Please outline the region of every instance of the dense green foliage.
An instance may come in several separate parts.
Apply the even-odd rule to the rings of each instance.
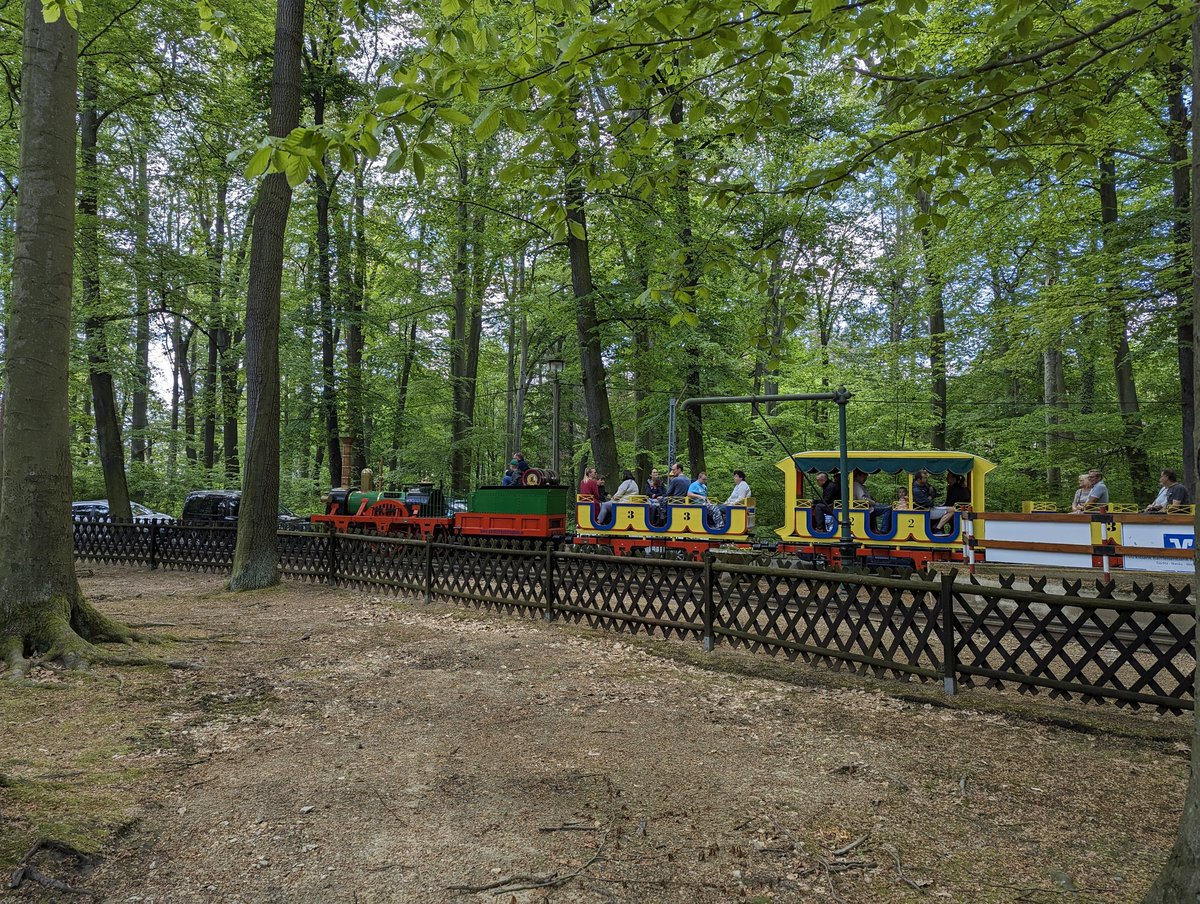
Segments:
[[[495,482],[518,445],[535,464],[550,465],[550,359],[561,356],[563,471],[590,457],[567,237],[586,239],[620,466],[665,462],[668,397],[849,387],[852,446],[926,449],[934,440],[996,461],[990,507],[1015,507],[1025,498],[1068,500],[1077,471],[1104,468],[1115,500],[1147,501],[1158,466],[1183,469],[1180,328],[1190,304],[1187,210],[1172,179],[1186,164],[1187,98],[1187,6],[1090,0],[1052,6],[901,0],[889,4],[640,0],[610,8],[560,0],[309,6],[302,129],[281,142],[264,139],[272,16],[255,4],[93,2],[78,9],[82,73],[92,73],[98,132],[95,264],[81,247],[78,267],[98,279],[98,297],[76,306],[78,340],[73,366],[76,499],[104,496],[88,377],[90,350],[114,376],[132,498],[173,513],[190,487],[238,484],[245,411],[241,364],[248,238],[260,174],[283,170],[296,189],[287,235],[282,344],[284,502],[310,512],[332,480],[330,433],[356,436],[356,456],[395,484],[460,468],[467,483]],[[782,444],[747,407],[706,411],[703,456],[721,493],[734,466],[747,469],[765,524],[777,522],[778,458],[833,443],[834,412],[792,404],[767,416]],[[10,76],[0,132],[0,173],[6,182],[0,273],[10,273],[18,89]],[[0,16],[0,55],[9,74],[19,69],[20,33]],[[579,185],[587,224],[571,220],[570,186]],[[145,366],[149,368],[147,415],[136,413]],[[944,424],[937,384],[945,372]]]

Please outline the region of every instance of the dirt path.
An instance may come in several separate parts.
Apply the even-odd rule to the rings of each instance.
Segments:
[[[663,655],[671,645],[445,607],[413,605],[297,584],[255,594],[226,595],[217,577],[99,568],[84,586],[107,612],[193,641],[163,647],[163,656],[203,663],[201,670],[97,669],[90,677],[50,676],[36,685],[0,689],[0,866],[10,870],[35,836],[57,837],[102,855],[92,866],[43,859],[44,870],[106,901],[471,902],[582,901],[1059,901],[1073,887],[1072,900],[1125,902],[1137,899],[1165,857],[1181,805],[1188,771],[1178,743],[1184,724],[1130,716],[1166,741],[1082,733],[991,713],[946,709],[887,696],[878,684],[801,686],[696,667]],[[19,900],[74,900],[25,885],[12,895]],[[753,659],[747,654],[720,654],[725,669]]]

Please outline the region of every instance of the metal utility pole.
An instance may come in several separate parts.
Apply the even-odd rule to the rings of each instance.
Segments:
[[[685,409],[710,404],[727,404],[748,403],[752,404],[800,401],[832,402],[838,406],[839,455],[842,513],[840,521],[840,540],[843,556],[854,556],[854,546],[851,532],[850,509],[851,476],[848,472],[849,468],[847,442],[846,407],[853,395],[842,385],[833,392],[774,395],[698,397],[685,400],[681,407]],[[670,402],[668,464],[674,461],[676,442],[676,399],[672,398]]]

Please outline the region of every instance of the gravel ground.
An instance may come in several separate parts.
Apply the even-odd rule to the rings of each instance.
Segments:
[[[45,853],[34,858],[44,872],[104,901],[495,902],[952,901],[1135,901],[1145,889],[1168,852],[1187,784],[1186,720],[1117,714],[1100,731],[1073,730],[1034,718],[1042,702],[1019,699],[1010,711],[938,706],[894,694],[907,685],[837,677],[799,665],[776,668],[780,681],[753,675],[762,656],[710,653],[715,669],[695,665],[674,644],[303,585],[237,595],[225,593],[218,577],[101,567],[83,583],[105,611],[177,640],[149,652],[202,665],[197,669],[98,668],[85,677],[38,672],[38,681],[0,691],[0,866],[9,871],[37,837],[57,837],[98,856],[85,862]],[[11,895],[18,900],[80,900],[27,883]]]

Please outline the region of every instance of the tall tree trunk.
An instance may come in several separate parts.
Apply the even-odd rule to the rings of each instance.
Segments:
[[[417,350],[418,317],[414,314],[409,329],[408,340],[404,347],[397,389],[397,401],[393,424],[392,451],[391,469],[398,472],[401,464],[401,451],[405,434],[407,402],[412,369]],[[424,253],[425,226],[423,221],[418,229],[417,253],[415,263],[416,284],[414,290],[414,299],[419,303],[424,300]]]
[[[1043,390],[1045,411],[1044,416],[1046,428],[1045,435],[1045,451],[1047,463],[1046,479],[1050,496],[1056,499],[1061,491],[1061,469],[1057,463],[1060,459],[1060,445],[1059,426],[1061,422],[1060,410],[1063,403],[1061,392],[1063,381],[1062,350],[1058,347],[1047,347],[1043,352]]]
[[[277,515],[279,502],[280,418],[279,350],[280,303],[285,233],[291,201],[291,188],[282,172],[264,177],[255,214],[255,224],[251,244],[246,335],[247,434],[244,477],[231,589],[255,589],[278,583]],[[301,101],[301,52],[304,17],[304,0],[278,0],[271,93],[270,134],[282,138],[298,126]]]
[[[1193,722],[1190,778],[1176,840],[1168,860],[1154,885],[1145,898],[1145,904],[1175,904],[1200,900],[1200,718]],[[1192,317],[1195,323],[1200,316],[1200,204],[1191,207],[1190,226]],[[1193,115],[1191,126],[1192,150],[1190,172],[1192,198],[1200,198],[1200,116]],[[1195,86],[1200,85],[1200,18],[1193,18],[1191,28],[1191,72],[1194,98]],[[1194,581],[1193,592],[1196,599],[1196,618],[1200,622],[1200,581]],[[1200,699],[1200,669],[1195,676],[1194,699]],[[1193,527],[1200,534],[1200,506],[1196,506]],[[1196,574],[1200,576],[1200,546],[1194,550]],[[1193,435],[1193,450],[1200,436]],[[1193,383],[1193,394],[1200,390]]]
[[[482,324],[481,311],[483,283],[482,241],[483,222],[481,216],[469,217],[468,194],[470,190],[470,172],[466,157],[461,155],[458,164],[458,183],[459,199],[456,205],[456,233],[454,278],[454,309],[451,342],[451,374],[453,405],[451,432],[451,488],[456,495],[469,489],[471,452],[468,444],[473,426],[478,367],[478,353]]]
[[[80,158],[81,193],[79,199],[82,303],[85,313],[85,330],[90,383],[95,417],[97,445],[107,495],[110,517],[128,523],[132,518],[110,358],[100,306],[99,204],[97,146],[101,117],[97,108],[97,86],[95,73],[88,66],[83,73],[82,108],[80,112],[81,153]]]
[[[363,370],[364,339],[363,324],[365,313],[365,284],[367,260],[365,212],[364,160],[360,154],[356,159],[354,174],[354,194],[352,212],[354,239],[353,269],[348,292],[346,316],[346,352],[347,370],[346,393],[349,434],[352,438],[352,472],[357,475],[367,466],[369,456],[367,447],[366,408],[364,397]]]
[[[101,615],[83,600],[74,567],[70,503],[72,486],[69,415],[69,374],[76,190],[76,124],[77,34],[62,15],[54,24],[45,22],[42,0],[24,0],[18,212],[6,346],[3,470],[0,474],[0,659],[8,665],[8,677],[22,677],[31,668],[25,652],[39,652],[72,666],[81,665],[97,652],[88,641],[132,639],[133,635]]]
[[[520,318],[516,397],[514,415],[514,452],[523,451],[523,430],[526,402],[531,379],[529,364],[529,341],[528,316],[523,310]]]
[[[929,354],[931,377],[933,422],[930,435],[931,449],[946,449],[948,409],[946,357],[946,335],[945,312],[942,276],[933,259],[933,224],[927,220],[920,231],[928,317]],[[919,190],[917,199],[920,212],[927,217],[934,211],[931,196],[923,190]]]
[[[218,365],[221,348],[227,341],[224,336],[224,317],[222,309],[222,291],[226,224],[227,180],[223,172],[218,179],[214,213],[210,223],[207,212],[202,212],[202,226],[204,230],[209,284],[209,307],[207,327],[207,354],[203,385],[203,465],[210,470],[216,465],[216,428],[218,408]]]
[[[683,288],[696,300],[695,288],[699,282],[693,236],[690,190],[691,162],[683,132],[684,108],[682,96],[677,92],[672,96],[669,111],[670,122],[681,129],[680,135],[672,140],[672,151],[675,165],[674,186],[677,241],[682,255],[681,278]],[[701,396],[703,361],[700,345],[700,326],[688,330],[688,340],[685,347],[684,395],[689,398]],[[693,477],[706,469],[702,408],[686,408],[687,438],[690,473]]]
[[[651,390],[653,367],[652,327],[648,311],[644,311],[634,330],[634,407],[635,413],[634,436],[636,477],[640,486],[644,486],[653,467],[654,432],[652,427],[654,396]],[[650,263],[645,245],[638,244],[634,249],[629,263],[631,283],[643,293],[649,287]]]
[[[150,346],[149,316],[149,256],[148,235],[149,213],[149,188],[147,172],[147,153],[144,147],[139,147],[136,154],[136,173],[135,262],[136,334],[136,371],[131,428],[131,460],[145,464],[150,452],[147,435],[148,425],[148,404],[150,388],[149,350]]]
[[[172,384],[170,418],[171,432],[168,441],[168,474],[172,480],[177,476],[179,441],[181,378],[181,363],[177,353],[182,344],[182,333],[179,316],[174,316],[171,321],[170,346],[168,353],[172,363]]]
[[[1128,316],[1119,279],[1110,275],[1105,290],[1107,331],[1113,352],[1114,374],[1123,427],[1123,450],[1129,469],[1135,499],[1146,494],[1151,483],[1149,460],[1143,445],[1143,426],[1128,337]],[[1119,218],[1115,158],[1112,151],[1105,151],[1099,162],[1100,173],[1099,186],[1103,246],[1110,274],[1115,273],[1116,260],[1121,251],[1117,227]]]
[[[517,339],[517,300],[515,290],[515,271],[513,289],[508,298],[507,310],[509,314],[506,335],[506,371],[504,448],[503,461],[507,464],[512,458],[514,452],[518,451],[513,444],[513,416],[515,404],[516,383]]]
[[[331,189],[329,183],[317,176],[316,226],[318,297],[321,316],[322,404],[325,427],[325,441],[331,486],[336,487],[341,485],[342,469],[335,364],[336,345],[335,322],[332,295],[329,216]]]
[[[239,485],[239,445],[238,441],[240,392],[239,383],[240,356],[237,350],[244,336],[236,313],[228,312],[224,322],[220,363],[223,422],[222,428],[224,467],[227,487]],[[253,204],[247,216],[246,226],[239,241],[232,272],[226,284],[230,287],[229,291],[238,291],[247,255],[249,237],[252,233],[255,208]],[[306,393],[306,399],[311,398],[311,393]]]
[[[192,364],[193,349],[192,344],[193,330],[189,329],[186,333],[180,334],[176,352],[180,375],[183,406],[185,456],[188,461],[194,463],[198,460],[195,438],[195,383],[194,368]]]
[[[579,346],[585,411],[593,459],[599,473],[616,476],[618,465],[617,452],[606,381],[587,233],[584,193],[578,153],[567,163],[565,200],[568,228],[567,243],[573,293],[576,301],[576,323]]]
[[[1051,496],[1057,498],[1062,490],[1062,476],[1059,464],[1064,441],[1073,438],[1065,436],[1061,428],[1062,414],[1067,405],[1062,335],[1058,334],[1049,338],[1047,347],[1043,350],[1043,390],[1046,428],[1045,447],[1047,462],[1047,483]],[[1052,287],[1058,283],[1059,265],[1056,251],[1052,249],[1048,256],[1045,286]]]
[[[1189,294],[1192,264],[1190,251],[1191,233],[1189,219],[1190,200],[1187,137],[1189,112],[1184,102],[1184,87],[1187,77],[1186,67],[1174,61],[1169,68],[1171,80],[1168,95],[1169,132],[1168,151],[1172,166],[1172,184],[1174,252],[1174,264],[1177,276],[1176,305],[1176,323],[1182,416],[1183,473],[1185,485],[1194,499],[1196,492],[1196,451],[1193,437],[1196,427],[1194,379],[1194,324]]]

